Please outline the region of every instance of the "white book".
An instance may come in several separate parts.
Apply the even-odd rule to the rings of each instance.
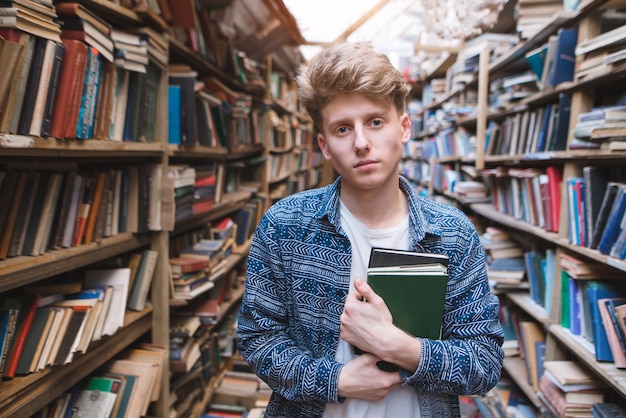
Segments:
[[[29,131],[29,135],[36,136],[40,136],[42,124],[44,116],[46,101],[49,90],[53,64],[55,59],[56,43],[51,40],[47,40],[37,92],[36,98]]]
[[[129,289],[130,278],[131,272],[130,268],[115,268],[113,269],[102,269],[86,270],[85,275],[84,284],[86,288],[94,288],[110,286],[113,288],[113,293],[108,311],[106,313],[106,317],[102,326],[101,335],[113,335],[118,329],[124,325],[124,319]]]

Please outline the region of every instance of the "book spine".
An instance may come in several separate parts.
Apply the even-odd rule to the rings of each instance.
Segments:
[[[40,297],[39,293],[32,296],[32,297],[29,305],[25,312],[23,319],[19,321],[18,327],[9,355],[3,377],[9,379],[15,377],[17,366],[21,356],[27,336],[31,328],[37,310]]]
[[[78,117],[78,123],[76,131],[76,138],[81,139],[87,139],[91,138],[94,120],[95,106],[97,98],[99,82],[99,78],[102,64],[99,52],[94,47],[89,47],[89,54],[88,63]]]
[[[60,78],[65,59],[66,49],[65,45],[60,42],[55,44],[55,52],[49,84],[47,97],[46,97],[41,125],[40,136],[45,138],[51,136],[52,120],[54,116],[54,112],[59,108],[55,108],[56,99],[59,93],[59,88]]]
[[[51,77],[55,59],[56,43],[53,41],[49,40],[46,46],[38,84],[37,84],[34,102],[34,109],[33,109],[28,129],[25,130],[25,133],[35,136],[40,136],[45,109],[45,104],[49,90]]]
[[[34,54],[28,75],[28,79],[24,95],[24,101],[20,115],[19,122],[17,129],[17,133],[20,134],[28,135],[31,122],[35,106],[35,102],[37,94],[37,90],[43,69],[46,49],[48,42],[53,42],[42,38],[37,38]]]

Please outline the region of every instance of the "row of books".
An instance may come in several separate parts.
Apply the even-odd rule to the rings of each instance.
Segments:
[[[124,232],[144,233],[150,230],[160,230],[160,180],[162,169],[160,165],[141,165],[132,167],[92,169],[73,169],[64,171],[12,170],[0,172],[0,219],[1,223],[0,259],[22,255],[37,256],[51,250],[87,244]]]
[[[492,203],[495,209],[501,213],[544,229],[549,232],[558,232],[560,218],[561,198],[562,169],[557,166],[549,166],[544,169],[526,168],[527,169],[498,167],[493,169],[484,170],[482,174],[485,178],[485,183],[489,186]]]
[[[605,416],[595,415],[594,411],[611,411],[615,412],[624,411],[623,406],[609,402],[606,392],[606,383],[591,372],[579,361],[567,359],[547,360],[545,356],[546,332],[542,325],[525,317],[518,309],[504,302],[501,306],[502,321],[505,332],[505,346],[507,340],[515,343],[516,350],[509,350],[507,357],[518,358],[523,361],[527,375],[528,383],[552,416]],[[610,414],[606,416],[618,416]]]
[[[10,293],[4,295],[0,313],[1,330],[0,347],[2,355],[0,365],[3,379],[10,379],[18,375],[25,375],[37,372],[51,365],[61,365],[71,363],[77,355],[87,352],[92,342],[114,334],[125,325],[125,310],[142,311],[149,302],[149,291],[155,271],[158,252],[150,250],[130,254],[126,267],[90,269],[84,271],[84,277],[56,277],[26,288],[24,294]]]
[[[169,105],[169,130],[168,143],[176,145],[193,146],[197,145],[233,151],[244,145],[262,145],[265,134],[262,121],[264,112],[262,108],[252,106],[252,99],[249,94],[234,91],[214,77],[203,79],[198,79],[198,73],[189,66],[184,64],[169,64],[169,91],[168,95]]]
[[[586,166],[583,170],[583,176],[567,180],[568,218],[568,237],[570,243],[592,249],[596,249],[602,254],[621,259],[626,257],[625,241],[626,235],[621,220],[626,209],[623,183],[618,181],[611,181],[613,174],[610,170],[594,166]]]
[[[59,14],[60,30],[56,38],[46,37],[17,24],[5,24],[0,29],[0,34],[4,41],[2,51],[15,51],[2,63],[8,65],[4,77],[11,81],[4,91],[0,91],[0,132],[63,139],[105,139],[119,141],[154,142],[156,133],[155,126],[157,109],[166,97],[158,88],[167,60],[167,43],[162,35],[149,28],[140,28],[134,31],[117,29],[98,17],[86,7],[78,3],[64,2],[56,5],[55,12]],[[22,7],[32,7],[31,1]],[[15,6],[9,10],[20,10]]]
[[[609,278],[582,280],[564,272],[561,278],[563,308],[561,312],[561,325],[569,330],[574,335],[578,335],[584,341],[595,349],[595,356],[598,361],[611,362],[618,368],[622,369],[626,367],[624,328],[624,308],[620,307],[626,303],[626,293],[623,287],[616,281]]]
[[[146,343],[139,343],[134,346],[123,351],[97,371],[77,383],[70,389],[39,412],[42,417],[52,416],[67,417],[71,416],[109,418],[137,417],[150,415],[150,404],[159,399],[161,386],[165,373],[167,357],[167,348],[162,346]]]
[[[473,155],[475,146],[474,145],[475,136],[463,127],[458,127],[454,128],[450,127],[439,131],[434,135],[427,136],[420,144],[422,148],[421,153],[422,157],[426,159],[433,158],[440,158],[456,156],[459,157]]]
[[[574,79],[574,51],[577,40],[577,30],[573,28],[566,29],[562,28],[556,35],[551,36],[547,42],[528,52],[525,56],[528,65],[525,69],[518,73],[495,79],[490,82],[489,107],[494,110],[511,108],[521,100],[543,89],[557,85]]]
[[[537,153],[541,152],[565,150],[567,144],[571,104],[571,94],[559,94],[559,102],[547,104],[543,107],[525,110],[506,117],[501,123],[491,119],[488,125],[485,140],[485,155],[516,155]]]

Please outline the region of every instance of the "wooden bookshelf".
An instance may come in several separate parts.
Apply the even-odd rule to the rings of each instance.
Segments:
[[[181,220],[172,227],[164,227],[143,233],[122,232],[90,243],[57,250],[48,250],[40,256],[18,256],[0,260],[0,297],[54,276],[78,272],[96,265],[122,261],[131,253],[151,248],[159,254],[150,292],[151,305],[142,312],[127,311],[125,325],[115,334],[93,342],[85,354],[78,354],[70,364],[47,367],[42,371],[0,382],[0,416],[21,417],[35,414],[82,380],[100,369],[121,352],[139,341],[169,346],[169,315],[183,303],[170,300],[168,256],[173,238],[202,229],[211,223],[244,209],[249,201],[258,197],[268,202],[270,179],[266,178],[265,162],[258,162],[263,168],[260,172],[262,188],[258,193],[236,189],[222,195],[222,199],[209,210]],[[198,72],[200,81],[213,76],[233,91],[253,97],[253,107],[277,109],[307,127],[312,122],[298,110],[278,100],[267,104],[266,86],[241,81],[230,67],[218,65],[176,35],[182,32],[153,8],[143,6],[133,9],[105,0],[79,0],[80,4],[114,27],[126,29],[138,28],[163,37],[153,43],[163,42],[166,61],[158,65],[161,71],[146,90],[157,94],[139,104],[147,108],[156,103],[149,126],[154,126],[153,132],[138,142],[88,138],[82,140],[46,138],[0,131],[0,162],[3,171],[16,170],[87,170],[93,166],[124,168],[147,164],[155,166],[164,179],[170,166],[176,164],[204,164],[212,160],[226,166],[241,164],[263,157],[268,151],[267,143],[246,143],[233,149],[175,145],[168,143],[168,64],[186,64]],[[239,39],[233,54],[242,53],[259,65],[262,77],[268,77],[275,59],[274,71],[288,77],[294,74],[300,62],[283,59],[293,51],[292,39],[304,41],[284,8],[279,10],[263,0],[258,0],[251,7],[257,13],[261,7],[272,18],[281,21],[272,27],[288,36],[270,41],[262,37]],[[149,415],[157,417],[171,417],[169,370],[166,366],[159,392],[159,399],[151,405]],[[211,18],[235,31],[241,30],[239,13],[248,13],[247,8],[238,8],[224,20],[219,16],[231,2],[221,2]],[[240,267],[251,245],[251,239],[233,249],[223,273],[211,280],[220,281],[227,272]],[[190,409],[200,413],[212,396],[212,386],[219,376],[212,376],[200,403]],[[240,285],[231,299],[222,305],[224,312],[233,312],[244,290]],[[267,22],[261,22],[255,15],[256,32],[262,34]],[[267,121],[259,118],[259,131],[267,132]],[[318,165],[299,169],[301,173],[322,169]],[[127,100],[114,91],[111,102]],[[134,125],[142,122],[138,113],[132,113]],[[191,2],[175,3],[168,1],[173,6],[191,6]],[[256,42],[261,42],[264,52],[260,57]],[[205,6],[214,6],[216,2],[202,1]],[[284,153],[295,153],[293,146]],[[204,6],[195,12],[204,13]],[[163,218],[172,214],[161,212]],[[168,190],[154,190],[160,193]]]
[[[439,198],[447,198],[451,203],[479,220],[481,226],[493,225],[514,233],[527,251],[551,249],[556,255],[556,268],[547,283],[552,285],[551,313],[533,300],[528,291],[512,290],[497,290],[517,310],[546,329],[546,360],[572,359],[581,361],[608,384],[608,391],[626,405],[626,387],[624,373],[611,362],[597,361],[593,344],[583,337],[573,335],[561,325],[561,274],[563,270],[558,260],[560,254],[570,254],[584,260],[609,266],[622,272],[626,271],[626,261],[571,242],[567,205],[568,194],[567,180],[583,176],[583,166],[611,167],[617,173],[626,159],[621,140],[613,147],[605,145],[598,149],[569,149],[573,143],[573,132],[579,115],[597,106],[605,96],[624,94],[623,81],[626,76],[626,64],[622,61],[613,63],[609,69],[599,70],[583,77],[576,77],[576,67],[588,57],[577,55],[573,79],[550,87],[541,86],[521,99],[504,104],[490,102],[489,89],[503,78],[530,70],[526,54],[546,44],[551,37],[556,37],[564,28],[578,28],[578,43],[594,37],[602,30],[601,15],[605,10],[616,6],[614,2],[603,0],[589,0],[580,3],[577,11],[558,13],[530,38],[521,41],[507,52],[494,59],[481,55],[479,69],[474,79],[467,83],[465,89],[478,89],[477,109],[475,115],[452,118],[440,127],[425,129],[417,134],[415,140],[424,142],[447,129],[462,127],[475,134],[475,154],[457,159],[448,157],[430,158],[410,156],[406,160],[430,166],[430,178],[420,179],[420,185],[430,185],[429,192]],[[542,226],[506,213],[506,208],[499,211],[493,203],[464,201],[450,190],[433,187],[437,165],[447,165],[448,169],[459,171],[462,164],[470,164],[480,172],[486,172],[485,181],[495,178],[502,172],[507,176],[510,169],[515,175],[523,177],[516,169],[531,169],[535,172],[545,172],[546,167],[553,166],[561,170],[563,180],[558,189],[561,201],[557,232],[549,232]],[[521,115],[558,104],[561,96],[571,96],[571,109],[568,122],[565,150],[542,150],[537,152],[497,151],[487,156],[485,145],[490,123],[499,125],[499,130],[512,129],[505,124],[521,119]],[[505,358],[504,368],[529,398],[539,412],[547,412],[544,404],[527,384],[524,359]],[[434,103],[424,105],[424,112],[453,106],[455,98],[463,94],[463,90],[451,88]],[[626,179],[613,177],[614,182]]]
[[[80,355],[67,365],[50,367],[41,372],[23,377],[18,377],[12,380],[0,383],[0,392],[2,396],[0,402],[0,412],[3,417],[18,417],[31,416],[73,386],[76,382],[89,375],[152,328],[151,306],[144,311],[137,313],[127,313],[125,320],[125,326],[114,335],[94,343],[85,354]]]

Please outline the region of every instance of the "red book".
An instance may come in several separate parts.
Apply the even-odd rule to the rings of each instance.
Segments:
[[[74,233],[72,241],[72,246],[77,246],[82,244],[88,216],[89,214],[95,191],[96,183],[96,176],[90,176],[85,179],[85,184],[83,194],[83,199],[79,206],[75,223]]]
[[[200,259],[188,257],[178,257],[174,258],[170,258],[169,261],[173,274],[182,274],[196,271],[204,269],[209,267],[208,259]]]
[[[549,166],[545,169],[549,179],[549,186],[551,206],[551,216],[553,231],[551,232],[557,232],[559,228],[560,209],[561,205],[560,200],[561,193],[562,173],[561,168],[554,166]]]
[[[62,139],[66,137],[66,126],[68,126],[70,115],[69,108],[73,98],[82,93],[82,89],[87,63],[87,45],[83,42],[77,40],[65,39],[61,40],[66,46],[66,54],[60,81],[58,93],[55,104],[55,111],[53,114],[51,136],[57,138]]]
[[[14,42],[19,42],[19,39],[22,32],[20,30],[12,28],[4,27],[0,27],[0,36],[6,40]]]
[[[79,41],[85,45],[86,53],[84,60],[77,72],[76,83],[76,87],[72,92],[67,105],[67,111],[64,137],[73,139],[76,138],[80,109],[84,88],[87,69],[89,62],[89,55],[90,51],[95,49],[83,42]],[[63,42],[64,41],[69,38],[62,37]]]
[[[216,178],[215,174],[208,174],[210,175],[197,176],[195,183],[195,187],[211,186],[216,184]]]
[[[208,212],[213,208],[214,204],[214,199],[209,199],[211,200],[199,201],[195,202],[193,205],[193,214],[196,215],[196,214]]]
[[[14,378],[16,370],[27,337],[37,310],[40,298],[40,294],[34,294],[31,298],[30,303],[27,308],[23,313],[23,319],[19,321],[18,329],[15,335],[14,341],[8,356],[7,363],[3,378]]]

